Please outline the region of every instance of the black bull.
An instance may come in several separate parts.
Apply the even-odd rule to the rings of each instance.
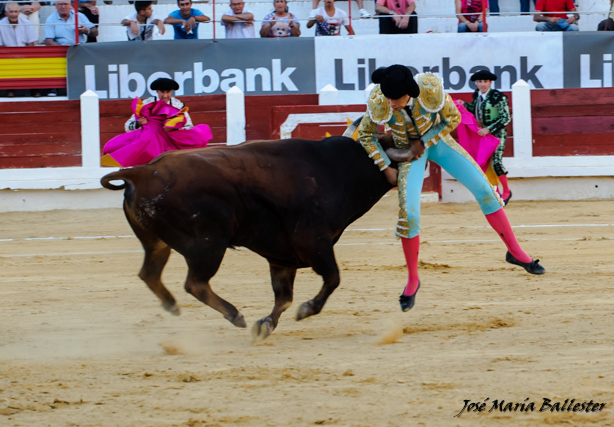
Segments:
[[[148,164],[111,173],[101,179],[102,186],[112,190],[125,189],[123,208],[128,221],[146,252],[139,276],[161,301],[164,308],[175,315],[180,313],[175,299],[161,281],[162,271],[173,249],[185,257],[189,269],[185,285],[186,290],[200,301],[218,311],[235,326],[247,327],[242,314],[231,304],[214,293],[209,282],[219,268],[227,248],[245,247],[262,256],[269,262],[275,301],[272,312],[254,324],[253,335],[265,339],[277,326],[280,315],[291,305],[297,268],[310,267],[323,278],[323,286],[316,296],[299,307],[296,318],[300,320],[319,313],[328,298],[341,282],[333,248],[347,226],[367,212],[391,187],[360,145],[348,137],[331,137],[320,141],[296,139],[273,141],[254,141],[231,147],[216,147],[165,153]],[[120,186],[110,183],[117,180],[124,181]]]

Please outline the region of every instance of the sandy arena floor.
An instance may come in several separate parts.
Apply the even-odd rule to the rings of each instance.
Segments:
[[[534,276],[504,262],[505,249],[474,204],[425,204],[422,210],[421,287],[414,310],[402,314],[397,303],[406,274],[400,244],[391,236],[396,217],[396,195],[393,191],[363,218],[353,224],[335,248],[343,279],[321,314],[297,323],[293,318],[298,304],[315,296],[322,283],[311,270],[303,270],[297,275],[294,304],[284,315],[275,333],[260,345],[251,343],[250,324],[269,313],[273,299],[266,261],[246,250],[228,251],[223,266],[212,282],[214,289],[240,309],[250,326],[240,330],[183,291],[186,269],[183,259],[175,252],[163,276],[182,308],[182,316],[175,317],[162,310],[157,299],[137,277],[143,254],[120,209],[0,214],[0,297],[2,301],[0,353],[0,426],[288,426],[330,425],[343,426],[457,426],[614,425],[614,201],[584,202],[512,202],[506,210],[524,248],[549,270],[544,276]],[[545,398],[562,403],[568,398],[580,402],[607,403],[601,411],[586,413],[539,411]],[[493,400],[535,405],[535,411],[490,411]],[[455,416],[463,408],[465,398],[477,403],[487,398],[485,410]]]

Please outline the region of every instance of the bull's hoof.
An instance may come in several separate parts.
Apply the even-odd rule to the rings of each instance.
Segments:
[[[174,303],[169,305],[165,304],[162,304],[162,307],[167,311],[173,315],[175,316],[179,316],[181,313],[180,307],[179,307],[177,303]]]
[[[226,317],[225,315],[226,320],[230,321],[233,325],[242,328],[246,328],[247,326],[246,322],[242,314],[241,313],[237,313],[237,314],[234,318]]]
[[[253,341],[261,341],[265,339],[273,332],[274,328],[273,322],[270,317],[266,317],[259,320],[253,325],[252,330],[252,337]]]
[[[312,299],[309,301],[305,302],[300,305],[296,315],[296,320],[299,321],[303,319],[311,316],[317,314],[313,306],[314,303]]]

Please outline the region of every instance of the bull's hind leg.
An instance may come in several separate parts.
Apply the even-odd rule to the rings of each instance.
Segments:
[[[158,241],[158,243],[151,245],[143,245],[145,249],[145,257],[143,265],[139,273],[139,277],[143,280],[152,291],[161,301],[163,308],[174,315],[180,315],[180,309],[171,293],[165,287],[161,279],[162,272],[169,258],[172,249],[162,241]]]
[[[210,248],[203,251],[197,256],[186,258],[189,270],[185,285],[186,291],[205,304],[209,306],[222,314],[224,318],[236,326],[244,328],[247,326],[243,316],[233,305],[220,297],[211,289],[209,282],[218,270],[223,258],[226,246],[215,249]]]
[[[162,272],[169,258],[172,249],[165,243],[152,233],[143,229],[132,217],[127,211],[126,216],[135,234],[140,241],[145,251],[145,255],[143,265],[139,273],[139,277],[144,281],[151,290],[160,300],[164,309],[175,315],[180,315],[180,310],[173,295],[166,289],[161,279]]]
[[[277,326],[281,314],[291,305],[293,297],[293,287],[296,274],[296,269],[277,266],[270,263],[270,271],[273,289],[275,297],[275,302],[274,307],[270,315],[257,321],[252,328],[252,338],[263,340],[269,336]]]
[[[323,285],[319,293],[311,300],[302,303],[297,312],[296,316],[296,320],[300,320],[314,315],[320,313],[328,298],[338,286],[340,282],[340,277],[338,267],[335,258],[332,244],[325,248],[320,247],[314,254],[316,258],[311,262],[313,270],[323,278]]]

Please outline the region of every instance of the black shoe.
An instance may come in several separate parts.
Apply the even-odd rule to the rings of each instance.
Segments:
[[[539,275],[544,274],[546,271],[544,267],[539,264],[539,259],[533,260],[528,263],[522,262],[517,259],[508,251],[506,254],[506,262],[520,266],[524,268],[529,273]]]
[[[509,196],[505,199],[503,200],[504,204],[505,207],[509,202],[512,197],[512,193],[510,190]]]
[[[413,308],[413,307],[415,303],[415,297],[420,287],[420,281],[419,283],[415,293],[413,295],[409,296],[402,294],[399,298],[400,305],[403,312],[406,312]]]

